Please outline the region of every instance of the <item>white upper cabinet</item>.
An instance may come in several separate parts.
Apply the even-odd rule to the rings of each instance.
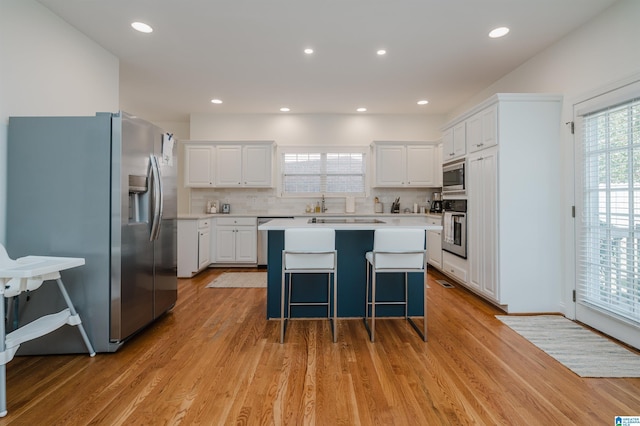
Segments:
[[[496,135],[497,129],[497,105],[493,105],[475,114],[466,121],[466,135],[467,151],[471,153],[494,146],[498,143]]]
[[[242,186],[242,182],[243,178],[242,174],[243,170],[242,165],[242,146],[238,145],[219,145],[217,148],[216,175],[216,185],[219,187],[235,187]]]
[[[260,143],[262,144],[250,143],[252,144],[232,145],[217,145],[216,187],[271,187],[272,183],[273,143]]]
[[[184,184],[188,187],[212,187],[215,183],[215,174],[214,170],[215,164],[215,146],[203,144],[187,144],[184,145],[185,161],[185,171]]]
[[[247,145],[243,147],[243,178],[244,186],[255,187],[268,187],[272,186],[273,145]]]
[[[372,146],[374,147],[375,165],[375,175],[374,186],[381,187],[431,187],[435,185],[434,157],[436,150],[436,145],[432,143],[409,143],[387,142],[375,142]]]
[[[407,186],[433,186],[435,174],[434,169],[434,163],[435,145],[424,145],[416,146],[410,145],[406,147],[407,153]]]
[[[444,131],[443,136],[443,153],[442,158],[445,163],[458,158],[463,157],[466,153],[466,123],[462,122]]]
[[[378,145],[375,149],[376,167],[375,171],[376,179],[376,186],[404,186],[406,178],[406,146],[394,146]]]
[[[274,156],[274,142],[231,143],[201,142],[185,142],[185,187],[273,187],[272,167]]]

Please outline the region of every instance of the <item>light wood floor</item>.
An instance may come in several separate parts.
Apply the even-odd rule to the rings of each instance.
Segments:
[[[338,342],[333,345],[328,321],[293,321],[287,332],[285,345],[279,343],[279,322],[265,320],[266,289],[204,288],[221,270],[209,270],[190,280],[179,280],[179,301],[171,313],[130,341],[114,354],[98,354],[94,359],[84,355],[17,357],[7,365],[8,416],[0,420],[0,425],[177,425],[247,424],[388,425],[568,425],[612,425],[615,415],[640,415],[640,379],[582,379],[524,340],[493,316],[501,312],[460,288],[447,289],[434,282],[438,275],[429,276],[429,342],[423,343],[407,323],[400,319],[378,321],[375,345],[370,343],[361,320],[340,320]]]

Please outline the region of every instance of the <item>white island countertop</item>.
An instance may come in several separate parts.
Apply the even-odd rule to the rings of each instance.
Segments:
[[[330,228],[338,230],[373,230],[391,227],[412,228],[418,228],[428,230],[441,230],[443,226],[427,224],[424,216],[420,217],[413,216],[393,217],[386,216],[377,218],[373,217],[361,218],[333,217],[317,217],[315,223],[312,222],[313,217],[299,217],[291,219],[274,219],[266,223],[259,226],[257,230],[283,230],[291,228]]]

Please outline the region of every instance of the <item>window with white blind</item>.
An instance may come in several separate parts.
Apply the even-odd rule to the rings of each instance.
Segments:
[[[576,235],[577,239],[577,303],[640,326],[640,117],[640,97],[635,96],[629,99],[629,91],[623,91],[624,97],[615,96],[586,103],[580,106],[577,115],[578,132],[577,148],[579,163],[578,210]]]
[[[366,188],[366,150],[354,148],[349,149],[335,148],[303,148],[289,149],[283,148],[280,153],[280,180],[282,196],[313,196],[324,195],[328,196],[337,195],[365,196]]]

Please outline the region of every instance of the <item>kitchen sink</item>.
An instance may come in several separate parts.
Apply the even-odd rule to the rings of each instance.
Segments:
[[[372,218],[373,219],[363,218],[323,218],[319,219],[314,217],[308,220],[308,223],[330,224],[333,223],[339,224],[346,223],[356,223],[371,224],[386,223],[383,221],[378,219]]]

